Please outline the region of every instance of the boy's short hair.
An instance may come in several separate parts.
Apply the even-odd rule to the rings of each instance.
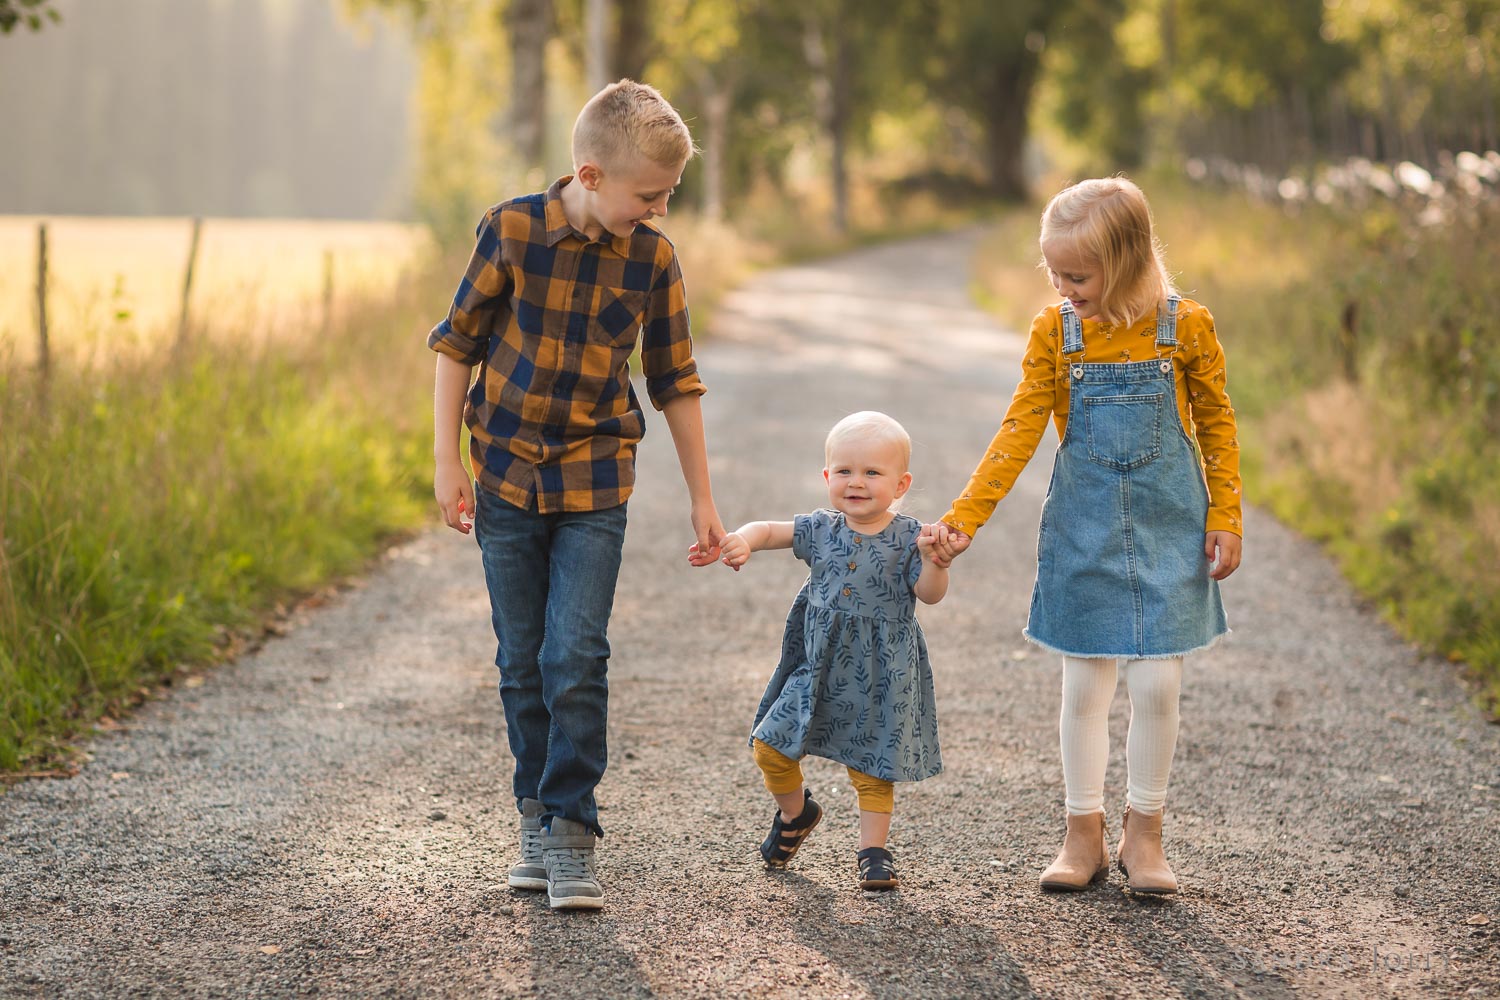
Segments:
[[[910,469],[911,441],[905,429],[893,418],[879,411],[859,411],[846,416],[834,425],[825,441],[825,464],[829,462],[833,448],[838,444],[851,439],[874,439],[897,445],[901,448],[903,473]]]
[[[1050,200],[1042,215],[1039,241],[1044,255],[1049,247],[1068,247],[1101,269],[1104,283],[1099,303],[1102,320],[1124,326],[1152,313],[1173,289],[1154,229],[1148,202],[1140,187],[1122,175],[1081,181],[1062,190]]]
[[[593,162],[607,170],[631,169],[643,158],[659,166],[670,168],[683,166],[696,152],[690,132],[677,111],[653,86],[623,78],[603,88],[586,103],[575,121],[572,136],[572,156],[575,169],[585,162]]]

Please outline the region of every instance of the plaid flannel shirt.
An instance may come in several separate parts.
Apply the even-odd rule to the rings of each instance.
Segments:
[[[639,340],[648,396],[657,410],[677,397],[704,393],[693,356],[681,270],[671,241],[653,226],[641,222],[630,236],[589,240],[566,222],[560,192],[572,178],[565,175],[544,193],[514,199],[492,207],[478,225],[476,246],[447,318],[430,331],[428,346],[466,365],[482,365],[468,396],[463,417],[472,434],[470,457],[479,485],[518,507],[546,513],[607,509],[625,502],[633,489],[635,448],[645,431],[644,415],[631,383],[628,361]]]

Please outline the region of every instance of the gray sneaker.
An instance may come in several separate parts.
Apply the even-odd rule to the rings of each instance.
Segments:
[[[508,883],[511,888],[539,891],[547,889],[547,878],[542,849],[543,832],[540,821],[543,811],[542,802],[524,797],[521,801],[520,841],[521,858],[509,871]]]
[[[596,839],[592,831],[581,823],[554,816],[550,831],[543,833],[541,841],[547,879],[546,884],[550,908],[558,909],[599,909],[603,907],[602,891],[594,872],[593,864]]]

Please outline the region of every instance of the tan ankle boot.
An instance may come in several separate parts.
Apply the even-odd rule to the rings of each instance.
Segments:
[[[1127,879],[1127,888],[1133,892],[1148,894],[1170,894],[1178,892],[1178,882],[1164,855],[1162,844],[1163,813],[1152,815],[1132,812],[1128,804],[1122,824],[1122,838],[1117,851],[1118,866]]]
[[[1068,814],[1066,818],[1066,832],[1064,842],[1057,858],[1041,875],[1040,886],[1044,891],[1080,891],[1108,877],[1109,857],[1106,842],[1107,835],[1103,813],[1080,814]]]

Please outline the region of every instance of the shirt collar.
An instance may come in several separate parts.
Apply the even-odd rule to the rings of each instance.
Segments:
[[[554,182],[546,192],[545,212],[546,222],[545,245],[551,248],[571,233],[584,243],[605,242],[621,257],[628,257],[631,238],[616,235],[605,230],[604,234],[608,239],[592,240],[573,226],[566,217],[561,196],[562,188],[574,180],[573,175],[564,175]]]

